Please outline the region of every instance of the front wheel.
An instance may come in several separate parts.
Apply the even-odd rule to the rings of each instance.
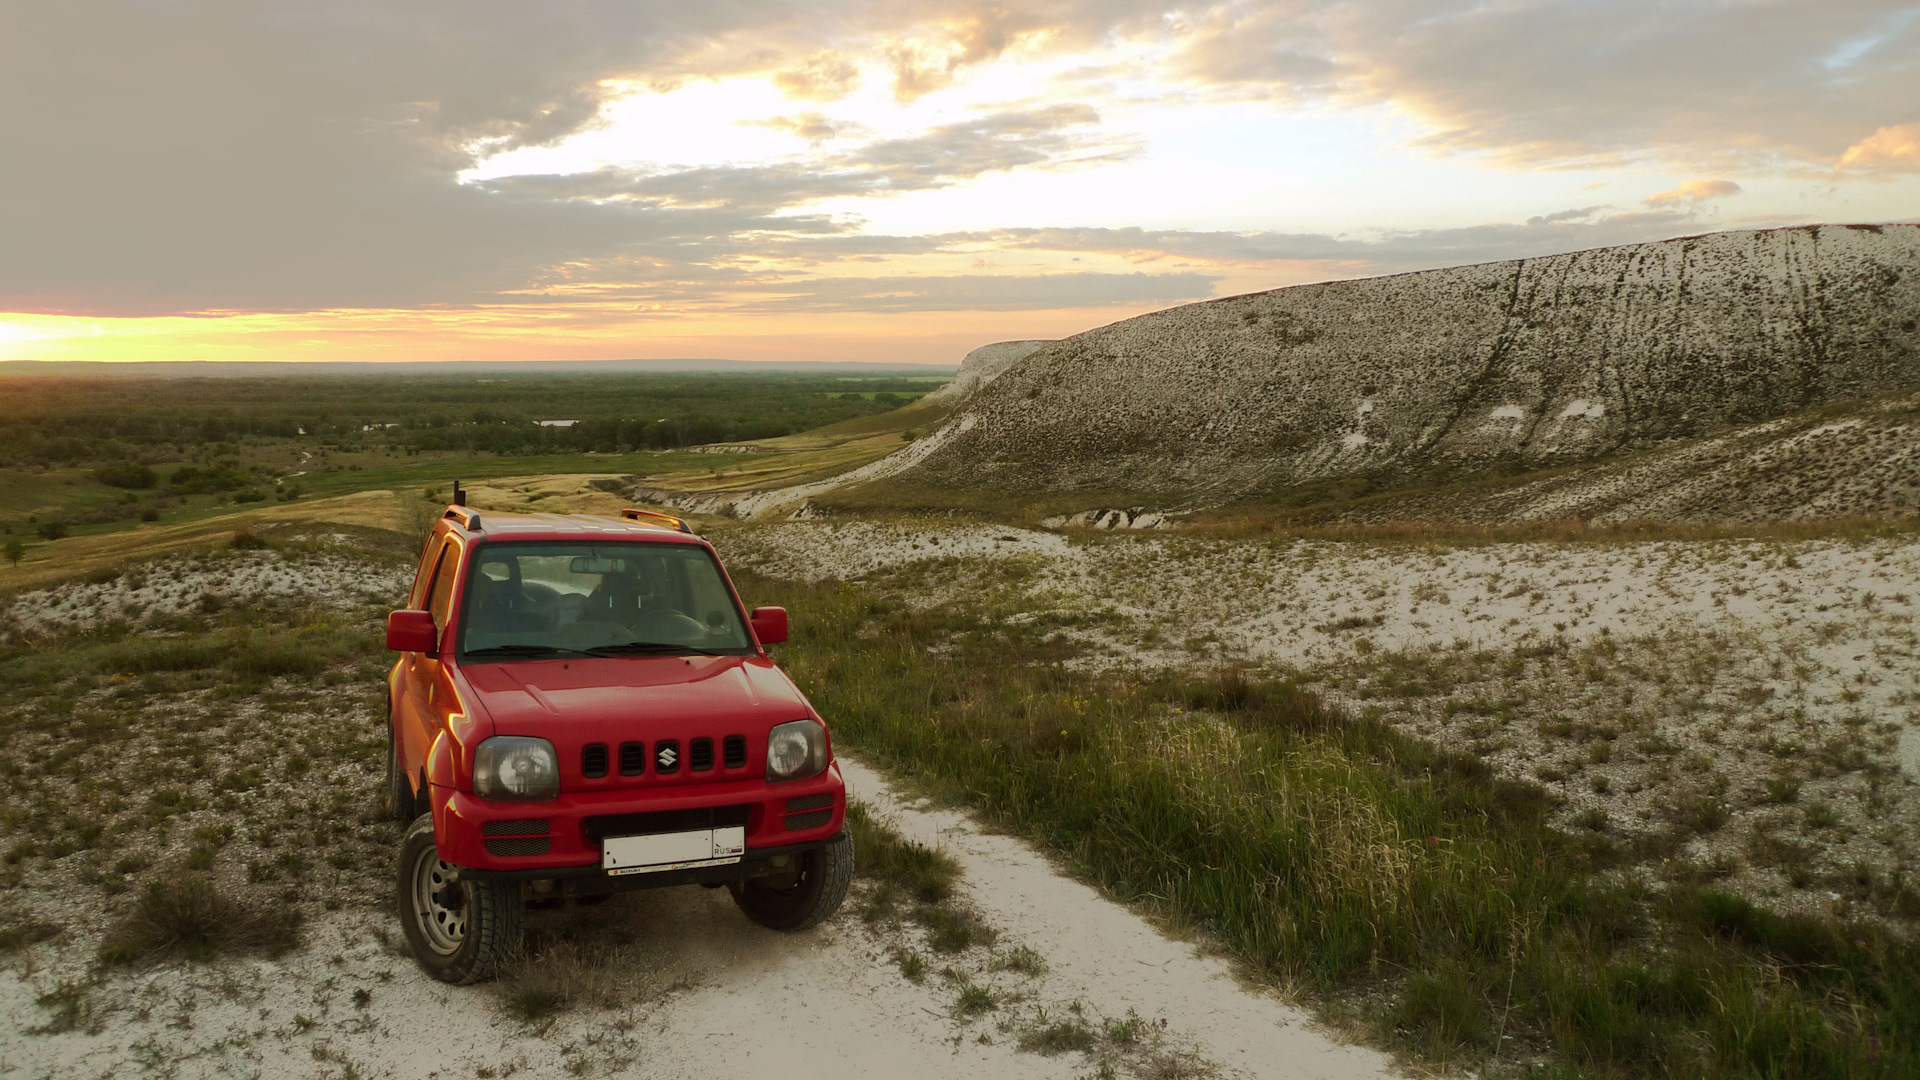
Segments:
[[[458,868],[441,860],[435,845],[432,814],[423,814],[413,822],[401,844],[397,881],[398,902],[405,935],[415,959],[428,974],[444,982],[463,985],[491,978],[519,946],[525,911],[517,892],[493,881],[458,880]]]
[[[729,887],[737,906],[754,922],[775,930],[796,931],[817,925],[834,914],[843,903],[854,873],[854,847],[850,836],[844,834],[822,847],[802,854],[794,867],[782,874],[731,883]]]

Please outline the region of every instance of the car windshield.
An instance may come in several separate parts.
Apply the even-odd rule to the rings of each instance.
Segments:
[[[556,656],[633,656],[708,653],[736,655],[752,653],[752,645],[732,595],[711,555],[699,545],[626,542],[557,543],[485,543],[476,554],[462,607],[461,654],[470,659],[493,661],[544,659]]]

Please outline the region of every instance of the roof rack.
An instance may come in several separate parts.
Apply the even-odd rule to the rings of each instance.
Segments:
[[[636,521],[649,520],[668,525],[683,533],[693,534],[694,530],[684,518],[662,512],[640,508],[631,507],[620,510],[621,518]]]
[[[450,505],[443,516],[444,519],[451,519],[470,531],[478,531],[481,527],[480,516],[477,511],[460,505]]]

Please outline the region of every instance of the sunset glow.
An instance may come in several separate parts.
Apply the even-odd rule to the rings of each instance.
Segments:
[[[1828,221],[1913,221],[1920,208],[1913,64],[1920,22],[1877,5],[1650,5],[1634,20],[1558,5],[1432,5],[1236,3],[1161,11],[1092,1],[1006,10],[964,4],[824,6],[811,17],[751,3],[713,12],[586,4],[550,18],[429,3],[417,24],[397,30],[374,4],[270,5],[245,22],[213,5],[110,5],[123,33],[102,37],[80,8],[27,12],[0,48],[0,78],[20,101],[58,71],[96,72],[97,94],[0,120],[14,155],[1,183],[0,360],[568,359],[663,356],[952,362],[977,343],[1066,333],[1178,303],[1283,285],[1555,252],[1723,229]]]

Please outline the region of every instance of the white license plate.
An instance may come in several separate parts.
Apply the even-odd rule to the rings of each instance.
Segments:
[[[657,872],[738,863],[744,854],[744,826],[734,826],[683,832],[608,838],[603,839],[603,869],[611,875]]]

